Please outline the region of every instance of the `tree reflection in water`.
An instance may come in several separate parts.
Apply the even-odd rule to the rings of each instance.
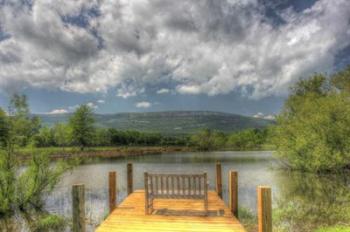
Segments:
[[[291,172],[283,172],[280,176],[278,183],[280,191],[279,198],[276,205],[274,216],[277,231],[289,231],[308,232],[322,226],[345,225],[350,223],[350,173],[334,174],[319,175],[307,173]]]

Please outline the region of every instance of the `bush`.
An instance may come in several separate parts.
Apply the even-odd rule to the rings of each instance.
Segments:
[[[346,168],[350,163],[350,102],[349,93],[338,89],[329,82],[326,77],[320,75],[316,75],[308,80],[301,80],[293,89],[293,93],[286,102],[283,110],[277,118],[277,124],[274,130],[274,142],[277,148],[277,153],[291,169],[314,172],[330,171],[334,171]],[[347,80],[350,80],[349,75]]]

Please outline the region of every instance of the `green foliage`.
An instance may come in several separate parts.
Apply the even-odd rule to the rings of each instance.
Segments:
[[[161,135],[157,133],[144,133],[136,131],[131,131],[129,130],[125,131],[121,131],[113,129],[108,129],[108,133],[110,137],[109,141],[112,143],[109,145],[140,145],[144,146],[161,145],[184,145],[185,143],[184,141],[180,141],[181,139],[182,138],[172,137],[166,137]]]
[[[350,66],[347,67],[347,68],[342,71],[339,72],[334,75],[331,80],[331,84],[337,89],[344,92],[350,93]]]
[[[252,150],[261,149],[262,147],[266,142],[267,134],[267,130],[250,129],[239,132],[230,134],[228,137],[227,146],[234,149],[235,150]]]
[[[9,134],[9,124],[8,119],[5,112],[0,108],[0,147],[6,146],[6,141],[8,140]]]
[[[42,127],[39,131],[33,138],[33,144],[37,147],[48,147],[53,146],[62,147],[69,146],[73,144],[72,137],[72,131],[69,125],[68,124],[58,123],[59,124],[55,124],[53,128],[46,127]]]
[[[276,202],[276,206],[273,211],[273,221],[278,231],[313,231],[318,228],[339,225],[347,225],[350,221],[350,207],[347,203],[350,198],[350,193],[348,188],[349,184],[349,179],[344,177],[347,173],[340,174],[324,175],[310,173],[294,172],[285,172],[280,175],[278,180],[281,198]]]
[[[81,105],[71,117],[69,121],[69,124],[72,130],[72,136],[73,140],[77,145],[81,147],[82,150],[85,149],[83,148],[92,144],[95,129],[94,126],[94,121],[93,112],[92,110],[89,106],[85,105]]]
[[[67,223],[65,219],[57,215],[49,215],[51,214],[43,216],[36,222],[35,227],[33,230],[35,232],[55,232],[64,231],[66,227],[66,223]]]
[[[57,123],[59,124],[55,124],[55,126],[51,129],[53,130],[52,135],[53,133],[53,139],[56,146],[61,146],[59,147],[68,146],[71,144],[72,132],[71,127],[70,129],[69,125],[61,123]]]
[[[57,183],[61,174],[69,168],[61,162],[54,165],[50,164],[48,155],[45,153],[32,153],[31,161],[27,168],[24,169],[19,165],[15,151],[16,147],[25,145],[32,138],[34,134],[38,133],[38,128],[40,128],[40,120],[28,117],[29,111],[25,96],[14,95],[11,101],[10,111],[12,115],[8,116],[0,110],[0,122],[6,123],[0,125],[1,130],[0,163],[0,215],[4,215],[12,213],[17,209],[38,208],[42,207],[42,198],[45,193],[49,193]],[[45,136],[49,137],[46,133]]]
[[[220,148],[220,146],[222,146],[226,143],[226,139],[225,135],[219,132],[216,132],[209,129],[203,129],[203,130],[196,134],[191,137],[191,143],[195,146],[200,150],[206,151]]]
[[[20,95],[16,93],[14,94],[13,94],[10,100],[10,105],[9,107],[10,115],[13,115],[17,117],[27,117],[29,114],[29,106],[28,104],[26,95]]]
[[[44,127],[40,129],[39,133],[34,136],[33,139],[33,145],[37,147],[46,147],[51,146],[55,144],[54,135],[52,129],[51,129],[47,127]]]
[[[16,145],[21,146],[25,146],[29,144],[32,138],[39,130],[41,126],[41,122],[39,117],[30,117],[30,113],[28,104],[26,96],[22,95],[14,94],[11,99],[9,110],[10,117],[8,117],[8,123],[11,128],[12,136],[11,138]]]
[[[250,210],[247,208],[243,207],[239,207],[238,212],[238,218],[240,221],[244,226],[247,231],[256,231],[257,225],[257,218],[255,214]]]
[[[61,176],[69,167],[64,162],[59,162],[54,165],[50,164],[49,156],[45,153],[33,153],[31,161],[28,167],[18,178],[16,184],[16,203],[20,209],[32,207],[40,209],[43,205],[42,198],[45,194],[50,193],[58,182]]]
[[[5,150],[0,149],[0,215],[8,214],[12,211],[13,203],[15,200],[15,183],[14,185],[16,178],[16,162],[13,155],[11,151]]]
[[[283,110],[277,118],[277,125],[274,129],[274,137],[273,141],[277,148],[277,153],[285,162],[291,168],[306,171],[318,172],[332,170],[338,170],[347,167],[350,163],[350,126],[350,105],[349,94],[341,91],[324,77],[320,75],[316,75],[308,80],[301,80],[293,89],[293,93],[286,102]],[[350,82],[350,77],[347,78]]]
[[[331,227],[321,228],[314,231],[315,232],[350,232],[350,226],[333,226],[335,227]]]

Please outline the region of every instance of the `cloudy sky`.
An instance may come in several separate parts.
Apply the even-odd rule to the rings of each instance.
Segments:
[[[260,112],[264,115],[278,113],[291,85],[299,79],[316,72],[331,73],[350,64],[350,0],[200,0],[134,0],[96,1],[78,0],[0,0],[0,107],[6,107],[9,95],[16,91],[28,94],[33,113],[60,113],[72,111],[79,104],[88,104],[100,113],[107,113],[131,111],[192,110],[211,110],[253,115]]]

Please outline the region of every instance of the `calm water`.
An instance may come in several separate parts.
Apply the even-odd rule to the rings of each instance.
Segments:
[[[283,220],[283,225],[293,229],[289,231],[309,231],[317,224],[332,224],[341,223],[348,219],[350,206],[350,175],[330,175],[318,176],[309,174],[289,173],[278,170],[278,163],[272,156],[271,152],[211,152],[203,153],[198,152],[194,153],[186,153],[151,155],[121,159],[110,159],[82,165],[76,168],[71,172],[65,174],[53,194],[47,197],[46,204],[46,209],[51,212],[70,217],[71,213],[71,185],[82,182],[86,187],[86,209],[90,224],[89,231],[93,229],[108,213],[108,199],[107,184],[109,171],[117,171],[118,201],[122,201],[126,195],[126,162],[134,162],[134,190],[143,188],[143,172],[162,173],[198,173],[207,172],[211,189],[214,189],[215,181],[215,164],[217,160],[222,162],[224,199],[227,203],[227,187],[229,170],[237,170],[239,175],[239,205],[248,208],[254,213],[256,210],[256,186],[261,185],[268,185],[272,187],[273,195],[273,202],[276,209],[277,220]]]

